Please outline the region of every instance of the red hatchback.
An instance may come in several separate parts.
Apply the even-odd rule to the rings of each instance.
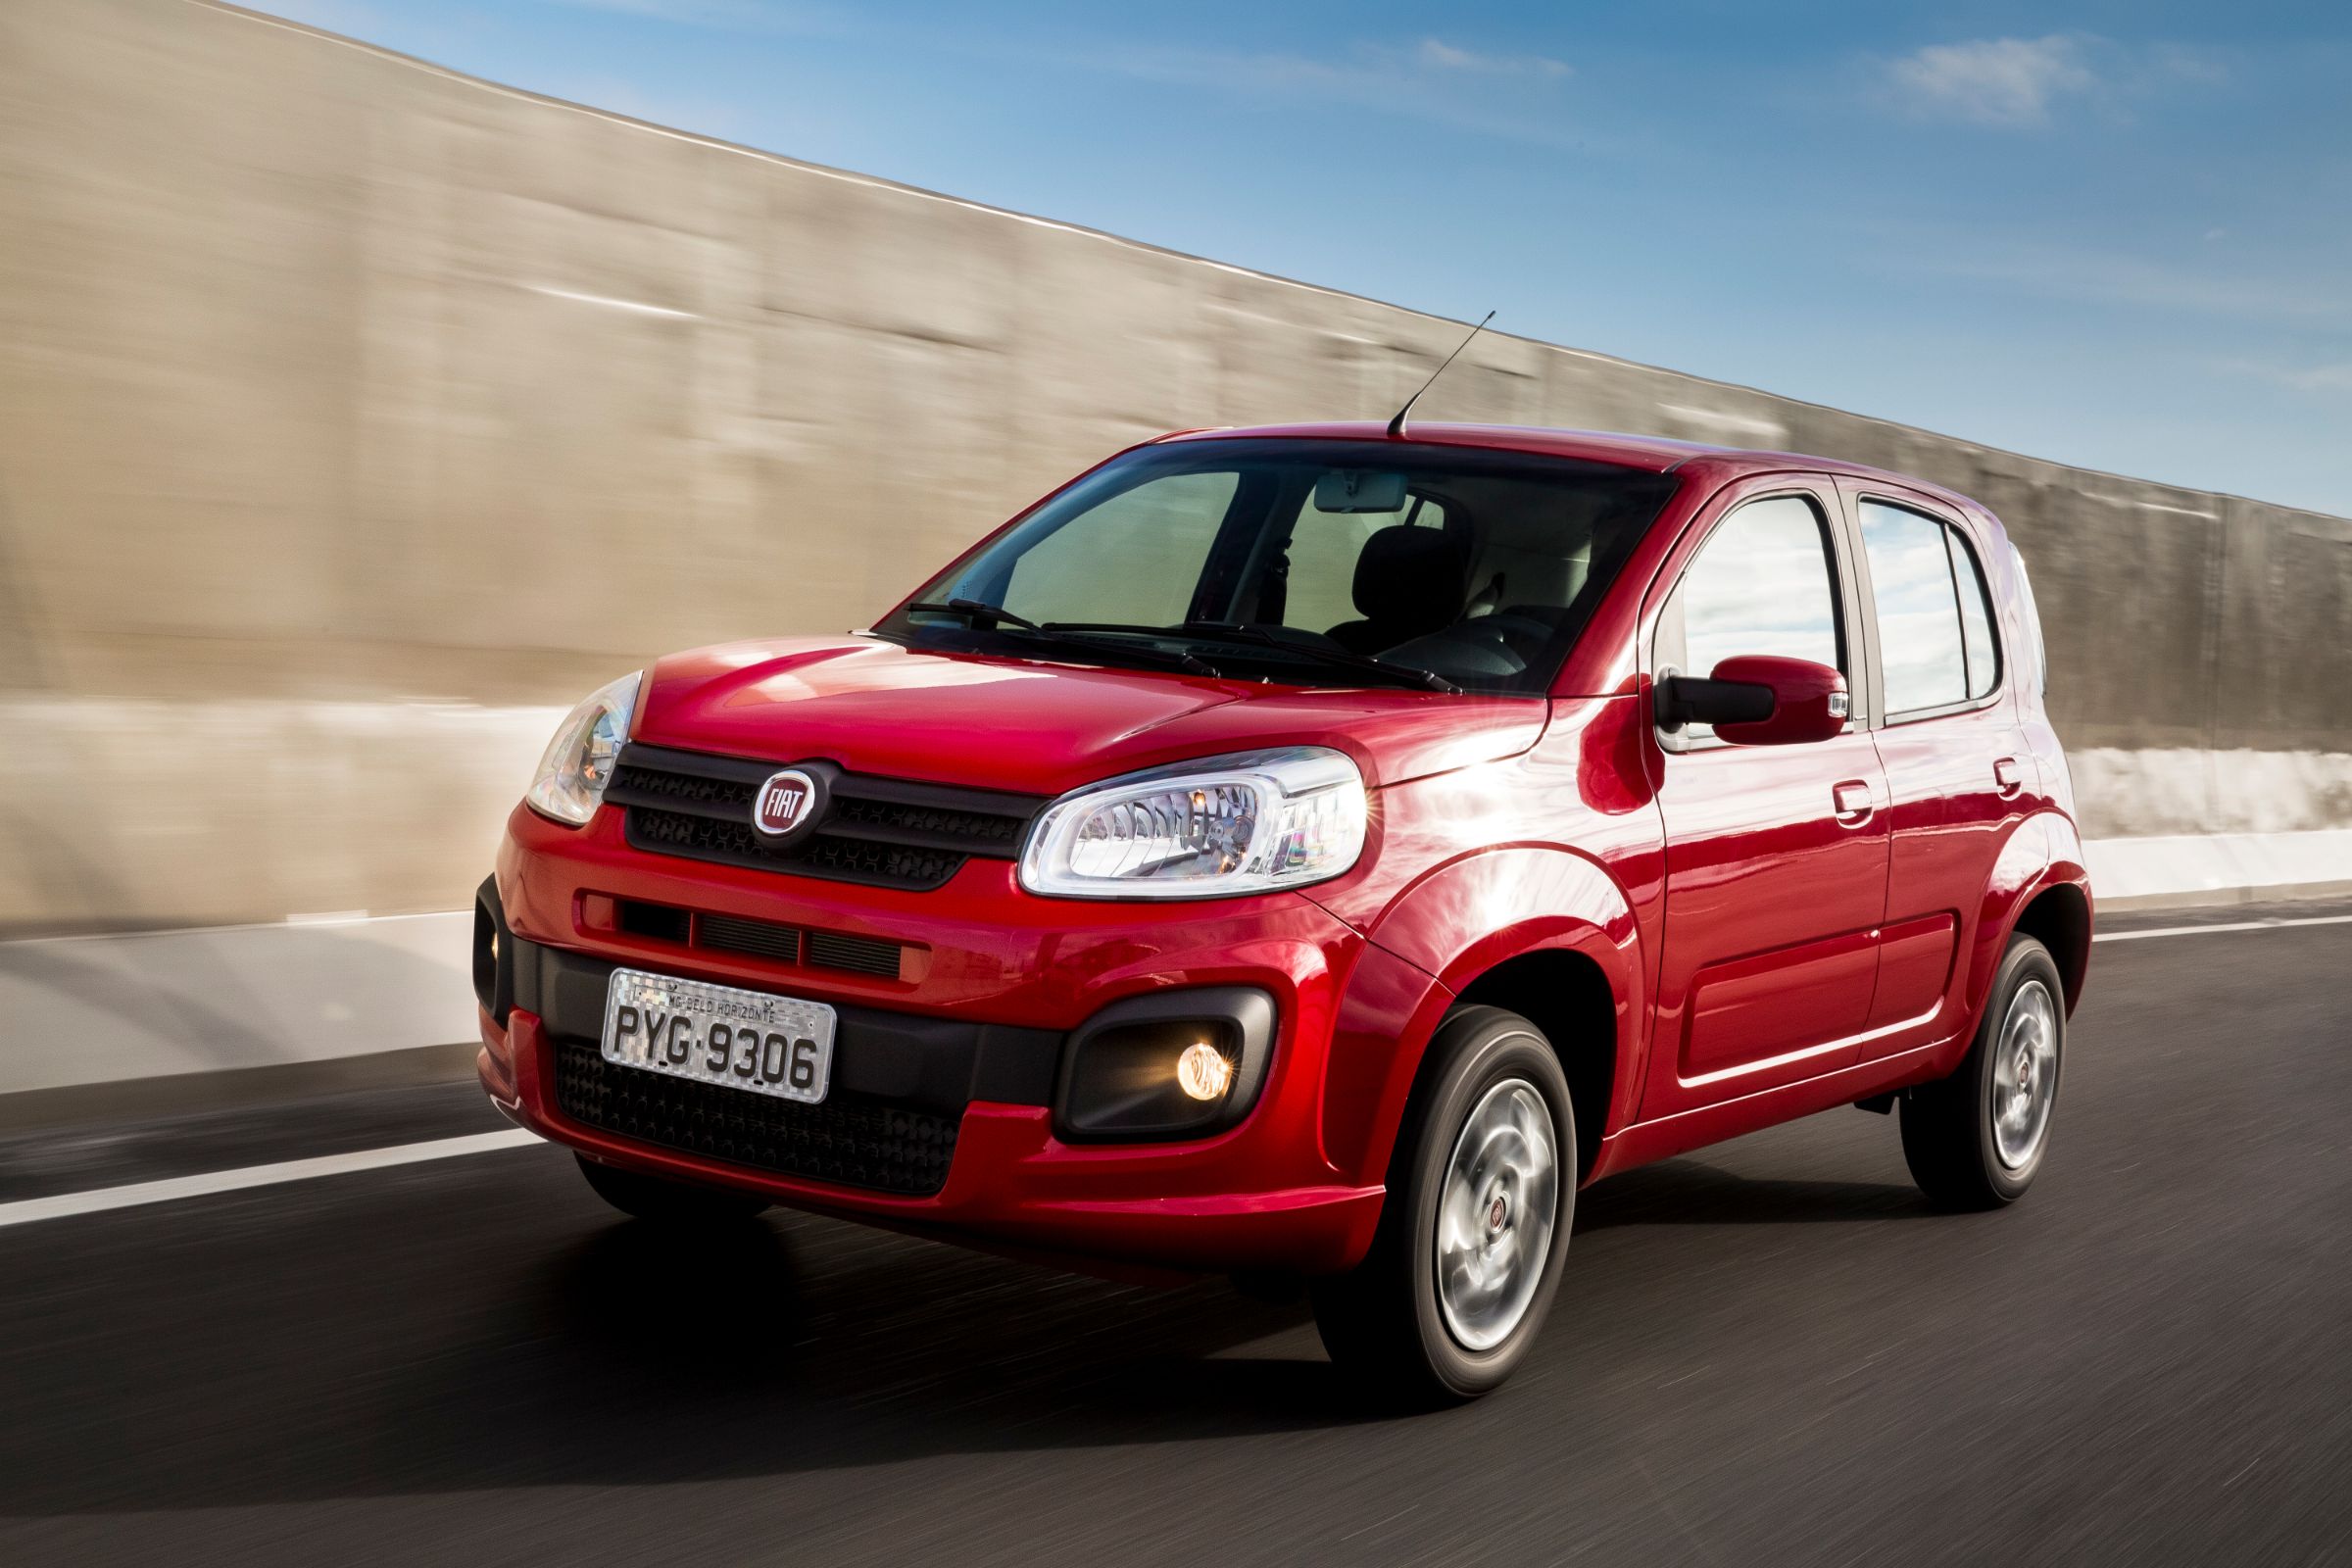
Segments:
[[[1526,1353],[1557,1286],[1577,1189],[1611,1172],[1835,1105],[1898,1110],[1909,1168],[1938,1201],[1989,1207],[2022,1195],[2046,1154],[2067,1019],[2083,983],[2091,909],[2064,758],[2043,710],[2040,635],[2022,563],[1982,506],[1920,481],[1821,460],[1547,430],[1338,424],[1177,435],[1123,452],[1022,514],[861,634],[741,643],[673,656],[592,696],[561,727],[480,894],[475,960],[486,1088],[514,1120],[576,1151],[595,1190],[632,1215],[707,1223],[779,1202],[1067,1259],[1304,1282],[1333,1357],[1378,1379],[1457,1397],[1494,1387]]]

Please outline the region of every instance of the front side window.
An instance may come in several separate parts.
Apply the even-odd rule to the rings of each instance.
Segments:
[[[876,633],[913,645],[1184,669],[1307,685],[1404,685],[1509,694],[1544,694],[1617,568],[1677,486],[1672,477],[1592,462],[1411,443],[1237,437],[1149,446],[1104,465],[942,573]]]
[[[1660,620],[1656,664],[1704,678],[1726,658],[1762,655],[1798,658],[1843,670],[1834,558],[1824,518],[1812,501],[1793,495],[1747,502],[1717,525],[1684,574]]]
[[[1873,585],[1886,710],[1892,716],[1960,704],[1991,693],[1998,681],[1998,659],[1988,597],[1971,548],[1947,523],[1906,509],[1866,499],[1860,506],[1861,530]]]
[[[1654,642],[1654,667],[1706,678],[1726,659],[1763,655],[1799,659],[1846,670],[1834,548],[1824,516],[1813,501],[1796,495],[1748,501],[1719,522],[1686,569],[1662,611]],[[1711,739],[1710,727],[1691,723],[1681,730],[1669,749],[1681,751]]]

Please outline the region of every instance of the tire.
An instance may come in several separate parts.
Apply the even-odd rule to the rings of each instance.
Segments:
[[[2066,1020],[2063,985],[2052,956],[2038,940],[2014,935],[1994,980],[1977,1036],[1959,1068],[1949,1078],[1911,1089],[1901,1101],[1900,1129],[1906,1162],[1919,1188],[1939,1206],[1964,1210],[1995,1209],[2014,1201],[2029,1189],[2046,1155],[2062,1073]]]
[[[1314,1282],[1310,1290],[1318,1330],[1333,1360],[1353,1383],[1381,1403],[1420,1407],[1474,1398],[1499,1386],[1527,1355],[1556,1293],[1569,1237],[1579,1167],[1569,1088],[1550,1044],[1530,1021],[1496,1007],[1462,1006],[1447,1015],[1433,1038],[1390,1165],[1387,1200],[1371,1250],[1353,1271]],[[1442,1259],[1442,1231],[1471,1243],[1451,1269]]]
[[[596,1194],[614,1208],[635,1218],[673,1228],[728,1226],[746,1223],[769,1207],[768,1201],[755,1195],[672,1181],[610,1165],[575,1154],[582,1173]]]

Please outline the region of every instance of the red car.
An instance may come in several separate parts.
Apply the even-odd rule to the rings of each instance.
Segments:
[[[1623,1169],[1835,1105],[1899,1111],[1903,1152],[1922,1189],[1944,1204],[1992,1207],[2020,1197],[2045,1158],[2068,1017],[2082,987],[2092,912],[2064,757],[2043,710],[2041,636],[2022,564],[1985,509],[1932,484],[1829,461],[1613,436],[1501,428],[1334,424],[1178,434],[1122,452],[1020,514],[862,633],[737,643],[670,657],[595,694],[561,726],[479,896],[475,959],[486,1089],[514,1121],[575,1150],[594,1189],[629,1214],[709,1223],[780,1202],[1073,1262],[1304,1284],[1333,1358],[1369,1378],[1443,1398],[1484,1393],[1525,1356],[1557,1286],[1578,1188]]]

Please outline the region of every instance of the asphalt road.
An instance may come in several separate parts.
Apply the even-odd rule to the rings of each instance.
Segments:
[[[783,1215],[726,1248],[684,1251],[603,1209],[560,1152],[536,1147],[0,1229],[0,1562],[943,1562],[1955,1563],[2352,1562],[2352,923],[2101,944],[2075,1032],[2050,1164],[2027,1200],[1999,1215],[1942,1216],[1914,1196],[1889,1119],[1842,1110],[1615,1179],[1583,1195],[1564,1287],[1543,1346],[1514,1385],[1480,1405],[1406,1420],[1366,1415],[1338,1384],[1300,1308],[1249,1302],[1218,1283],[1165,1293],[1102,1284],[826,1221]],[[0,1200],[499,1127],[465,1087],[447,1086],[0,1143]]]

